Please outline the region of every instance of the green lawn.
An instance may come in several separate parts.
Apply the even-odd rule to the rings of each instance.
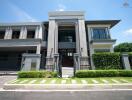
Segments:
[[[117,84],[124,83],[128,83],[132,84],[132,78],[130,77],[107,77],[103,78],[19,78],[8,83],[13,84]]]

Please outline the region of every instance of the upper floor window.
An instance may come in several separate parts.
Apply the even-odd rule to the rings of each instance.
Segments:
[[[92,38],[95,39],[110,39],[109,32],[108,34],[107,28],[92,28],[93,32]]]
[[[12,35],[12,39],[19,39],[20,33],[20,31],[15,31],[17,30],[13,31]]]
[[[97,53],[110,52],[110,49],[94,49],[94,52]]]
[[[0,39],[4,39],[5,33],[5,31],[0,31]]]
[[[27,38],[35,38],[35,30],[28,30],[27,33]]]

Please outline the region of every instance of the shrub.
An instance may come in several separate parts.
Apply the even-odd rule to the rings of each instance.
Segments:
[[[120,53],[96,53],[92,55],[93,61],[94,64],[96,69],[104,69],[102,70],[109,69],[121,69],[121,67],[122,69],[121,64],[120,60],[121,61]]]
[[[50,78],[57,77],[57,72],[45,71],[20,71],[22,72],[18,72],[18,78]]]
[[[94,77],[96,77],[96,74],[94,70],[86,71],[88,70],[79,70],[81,71],[77,71],[75,74],[76,77],[81,78]]]
[[[117,52],[132,52],[132,43],[129,43],[125,42],[127,43],[122,43],[114,47],[114,51]]]
[[[121,70],[119,72],[119,76],[126,77],[132,77],[132,70],[123,70],[125,71]]]
[[[81,78],[85,78],[98,77],[132,77],[132,70],[80,70],[75,73],[75,77]]]

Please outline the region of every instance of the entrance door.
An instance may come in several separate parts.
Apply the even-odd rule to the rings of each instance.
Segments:
[[[74,63],[73,58],[73,54],[75,53],[75,49],[59,49],[60,61],[61,66],[64,67],[73,67]]]

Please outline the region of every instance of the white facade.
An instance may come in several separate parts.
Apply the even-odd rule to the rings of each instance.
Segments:
[[[94,69],[94,65],[93,65],[91,57],[94,52],[113,52],[113,45],[116,41],[115,39],[111,39],[110,33],[110,29],[120,21],[118,20],[101,20],[85,21],[84,12],[78,11],[69,11],[59,12],[55,11],[57,12],[50,12],[49,15],[49,21],[47,22],[42,22],[20,23],[1,23],[0,26],[0,60],[1,58],[0,64],[3,64],[7,62],[4,60],[3,56],[6,55],[8,60],[8,52],[9,54],[13,53],[17,52],[18,55],[14,56],[19,59],[17,64],[13,64],[13,63],[5,65],[5,67],[4,68],[0,68],[0,70],[5,70],[7,69],[14,70],[18,67],[20,67],[16,70],[30,70],[35,69],[33,70],[45,69],[50,70],[59,69],[60,66],[63,67],[77,67],[77,69]],[[55,68],[55,64],[59,65],[59,67]],[[58,59],[58,60],[57,64],[56,61],[56,59]],[[27,65],[27,62],[31,64]],[[16,66],[14,67],[9,67],[11,66]],[[76,60],[76,58],[78,59],[80,60]]]

